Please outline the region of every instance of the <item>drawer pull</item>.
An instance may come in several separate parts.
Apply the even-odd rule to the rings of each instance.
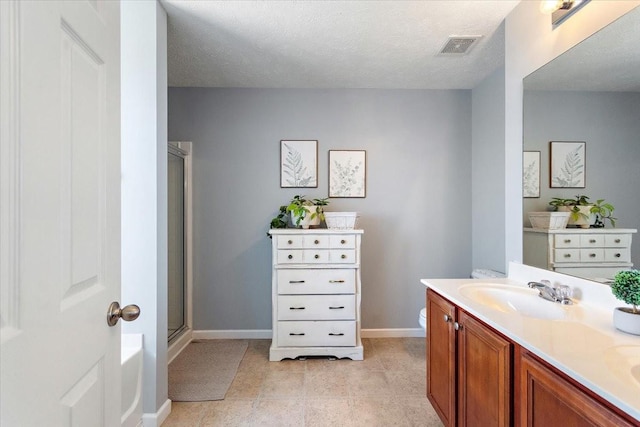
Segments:
[[[286,242],[290,245],[294,243],[293,242],[292,240],[288,240],[288,242]]]
[[[564,254],[565,259],[566,258],[570,258],[571,256],[571,254]]]
[[[346,242],[345,238],[344,240],[343,238],[340,242],[341,244],[345,244]]]
[[[589,256],[591,258],[595,258],[596,256],[596,254],[594,253],[590,253]]]
[[[614,256],[617,258],[620,258],[621,256],[621,254],[620,253],[616,253]]]
[[[332,310],[337,309],[343,309],[346,307],[342,306],[331,306],[328,308]]]
[[[289,283],[292,284],[300,284],[305,283],[305,280],[290,280]]]
[[[564,243],[571,243],[571,239],[566,239],[565,238]]]
[[[329,283],[345,283],[345,280],[329,280]]]
[[[341,259],[345,259],[348,257],[344,254],[342,254],[341,257]]]
[[[621,243],[621,239],[618,238],[613,241],[616,243]]]
[[[293,259],[293,255],[289,254],[288,257],[289,260]]]
[[[304,307],[290,307],[290,310],[303,310],[306,308]]]
[[[589,243],[596,243],[596,240],[595,239],[591,239],[590,238]]]
[[[318,255],[317,253],[314,257],[315,259],[319,259],[320,257],[319,253]]]
[[[450,315],[446,314],[444,316],[444,321],[447,323],[452,321],[452,317]]]
[[[304,333],[289,333],[290,336],[303,336],[306,334]]]
[[[330,333],[327,335],[332,336],[344,336],[344,333]]]
[[[320,243],[320,241],[316,239],[315,241],[314,239],[314,244],[316,244],[316,245]]]

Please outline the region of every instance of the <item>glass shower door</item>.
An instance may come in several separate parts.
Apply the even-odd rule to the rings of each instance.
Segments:
[[[185,329],[186,321],[185,298],[186,292],[185,269],[185,160],[182,154],[178,152],[174,152],[170,149],[168,156],[168,342],[177,337]]]

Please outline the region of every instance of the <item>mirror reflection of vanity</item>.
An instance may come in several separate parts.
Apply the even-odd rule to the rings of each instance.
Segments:
[[[632,267],[640,269],[640,243],[631,244],[636,231],[640,226],[640,42],[640,6],[620,18],[528,76],[524,80],[524,151],[540,152],[540,189],[538,198],[525,198],[523,207],[524,241],[524,263],[593,279],[609,278],[619,269]],[[616,228],[595,229],[531,230],[527,213],[549,210],[549,202],[553,197],[572,198],[578,195],[587,195],[593,200],[604,199],[615,206]],[[584,188],[550,188],[550,141],[585,141]]]

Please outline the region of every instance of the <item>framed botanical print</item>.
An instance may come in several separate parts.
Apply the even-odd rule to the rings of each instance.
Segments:
[[[329,150],[329,198],[362,198],[366,197],[366,150]]]
[[[541,155],[540,151],[523,151],[523,198],[540,198],[540,174],[541,162],[540,164]]]
[[[578,141],[550,141],[550,188],[585,188],[586,162],[586,142]]]
[[[280,184],[281,188],[315,188],[318,186],[317,173],[317,160],[318,140],[282,140],[280,147],[281,156],[280,161]]]

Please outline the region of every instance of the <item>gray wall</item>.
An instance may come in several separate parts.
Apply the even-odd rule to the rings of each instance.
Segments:
[[[504,184],[505,176],[504,123],[504,107],[505,81],[504,68],[500,68],[488,77],[472,91],[473,126],[472,169],[472,204],[473,268],[487,268],[506,273],[505,256],[505,215],[521,216],[519,212],[505,212]]]
[[[614,216],[618,218],[617,228],[640,228],[640,93],[549,91],[526,91],[524,105],[524,144],[526,150],[541,151],[541,198],[524,198],[524,224],[530,226],[527,213],[533,211],[545,211],[552,197],[572,197],[579,194],[587,194],[592,200],[605,199],[616,207]],[[586,141],[586,187],[582,189],[567,189],[549,188],[549,141]],[[636,268],[640,267],[640,236],[636,235],[632,250],[632,261]]]
[[[367,151],[367,197],[363,199],[333,199],[328,210],[360,211],[360,228],[364,229],[362,256],[363,299],[362,306],[363,328],[416,328],[419,309],[424,306],[424,288],[418,280],[425,277],[468,277],[471,265],[471,91],[389,90],[318,90],[169,88],[169,140],[194,141],[194,330],[271,329],[270,276],[270,240],[264,235],[279,206],[296,194],[318,197],[327,197],[327,150],[332,149],[363,149]],[[280,189],[279,184],[279,143],[280,139],[317,139],[319,143],[318,189]]]

